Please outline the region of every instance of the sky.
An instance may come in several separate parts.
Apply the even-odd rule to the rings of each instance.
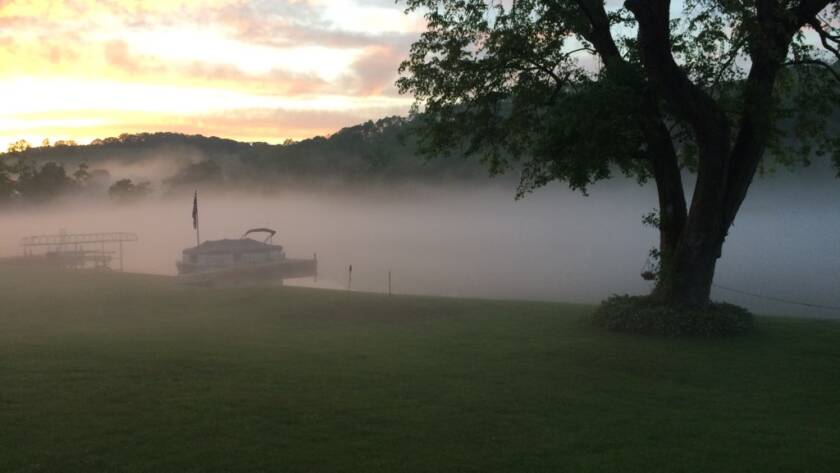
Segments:
[[[0,150],[19,138],[38,145],[45,137],[51,141],[72,139],[82,143],[123,133],[170,131],[220,136],[246,141],[279,142],[333,133],[342,127],[390,115],[406,113],[413,99],[396,93],[397,67],[426,25],[419,14],[404,15],[404,6],[383,0],[0,0]]]

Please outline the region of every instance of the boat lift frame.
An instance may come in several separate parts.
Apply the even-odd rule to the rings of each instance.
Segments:
[[[93,262],[95,267],[108,268],[111,257],[106,249],[106,244],[117,244],[120,271],[124,271],[123,243],[130,242],[138,242],[137,234],[122,232],[115,232],[72,234],[62,232],[58,234],[28,236],[21,239],[20,243],[25,257],[34,256],[34,248],[46,248],[47,253],[63,255],[76,262],[75,266],[83,267],[88,261]],[[98,249],[90,249],[94,245],[98,246]]]

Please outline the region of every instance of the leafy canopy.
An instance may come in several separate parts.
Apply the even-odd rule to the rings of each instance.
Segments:
[[[616,169],[643,182],[650,176],[648,149],[640,129],[643,111],[642,102],[653,93],[641,65],[636,22],[631,12],[616,3],[587,0],[516,0],[507,2],[475,0],[407,0],[407,11],[423,11],[428,25],[400,67],[399,90],[416,96],[413,111],[424,126],[420,127],[421,151],[428,155],[473,154],[488,164],[492,173],[503,173],[521,161],[520,195],[554,180],[566,180],[572,188],[582,189],[598,180],[609,178]],[[840,3],[833,2],[796,34],[787,54],[787,64],[775,84],[771,134],[767,143],[769,154],[785,165],[808,163],[811,156],[830,154],[840,167],[840,134],[837,129],[840,94],[839,43]],[[689,79],[714,99],[735,132],[744,106],[744,82],[751,69],[750,48],[758,47],[758,0],[685,0],[677,12],[673,4],[670,28],[672,54]],[[691,130],[678,112],[660,104],[682,166],[696,167],[696,144]],[[597,26],[604,26],[617,50],[615,57],[603,54],[591,41]],[[594,3],[607,13],[603,19],[588,15]],[[794,8],[796,0],[778,0],[779,8]]]

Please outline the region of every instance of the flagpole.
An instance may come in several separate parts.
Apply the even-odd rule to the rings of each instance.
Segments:
[[[200,236],[199,217],[198,206],[197,193],[196,189],[194,196],[194,201],[193,210],[192,214],[194,227],[196,231],[196,247],[200,246]]]

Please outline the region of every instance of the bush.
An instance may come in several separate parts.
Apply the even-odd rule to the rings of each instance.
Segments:
[[[605,300],[593,315],[595,325],[613,331],[674,337],[698,336],[707,337],[742,334],[751,331],[753,326],[753,318],[751,313],[742,307],[726,303],[713,303],[705,309],[680,308],[663,304],[648,296],[617,295]]]
[[[151,186],[149,182],[141,182],[136,184],[129,179],[121,179],[109,187],[108,192],[111,199],[116,202],[126,203],[136,201],[146,197],[151,194]]]

